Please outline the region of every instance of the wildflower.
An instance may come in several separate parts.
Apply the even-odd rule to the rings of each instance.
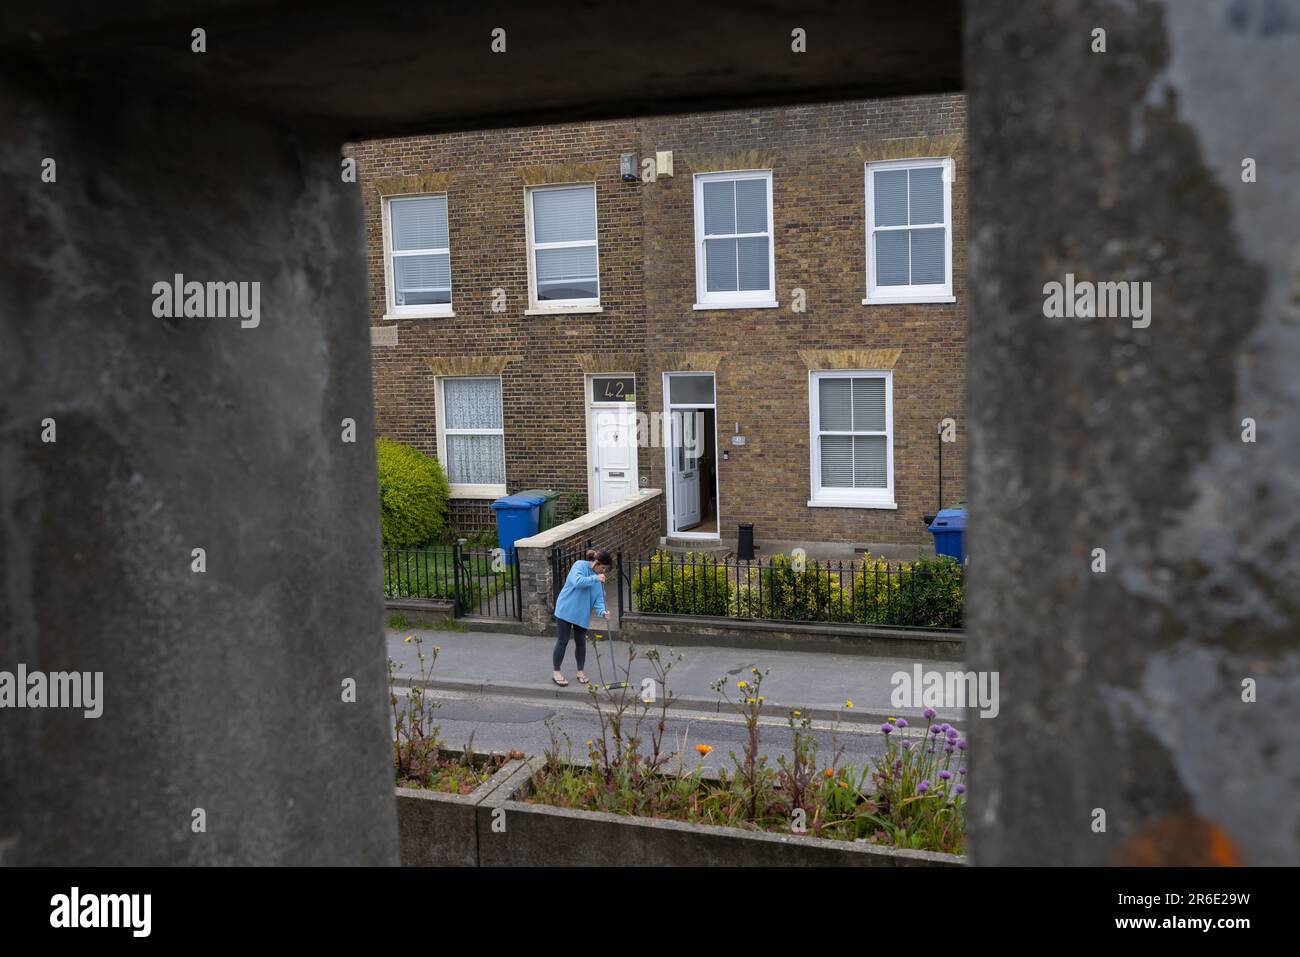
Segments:
[[[759,671],[756,667],[752,667],[754,668],[751,668],[751,673],[755,675],[759,675]]]
[[[903,750],[910,750],[911,743],[903,740],[902,745]]]
[[[967,774],[967,769],[964,765],[958,768],[958,773],[964,776]]]
[[[439,654],[441,650],[440,646],[435,645],[434,648],[434,652]]]
[[[743,689],[748,686],[747,682],[741,679],[738,683],[738,688]]]
[[[892,725],[886,722],[880,726],[880,730],[886,735],[890,734],[894,729]]]
[[[936,792],[936,796],[941,798],[945,796],[943,790],[939,790]]]
[[[834,776],[833,768],[827,767],[824,772],[824,776],[827,778],[830,778]]]
[[[899,718],[896,723],[896,727],[901,729],[906,728],[910,725],[905,718]]]
[[[593,740],[587,740],[586,744],[588,745],[586,746],[593,746],[594,743]]]
[[[757,701],[761,702],[765,700],[765,696],[758,696]]]
[[[955,793],[958,795],[964,794],[966,790],[966,786],[960,783],[955,786]]]
[[[944,780],[948,780],[952,777],[951,773],[947,770],[941,770],[939,773],[939,777]]]
[[[855,706],[850,698],[844,702],[844,707],[851,710]]]
[[[713,750],[713,748],[706,744],[699,744],[695,746],[697,751],[701,756],[705,756]]]
[[[413,636],[408,635],[404,640],[408,643],[412,641]]]
[[[798,710],[794,710],[791,714],[795,717],[799,717],[802,713]]]
[[[959,750],[966,751],[966,742],[963,738],[956,741],[956,746]]]
[[[895,717],[891,716],[887,718],[887,721],[892,724],[896,723],[897,719]]]
[[[842,780],[837,783],[840,788],[846,789],[848,788],[848,784],[846,781]]]
[[[922,715],[928,720],[932,720],[936,716],[937,712],[932,708],[926,708]]]
[[[951,730],[951,725],[946,722],[940,725],[940,730],[946,734]]]
[[[949,755],[953,754],[954,749],[950,744],[944,748],[944,752]]]
[[[917,787],[917,793],[923,794],[929,791],[931,785],[929,779],[920,781]]]
[[[756,699],[752,698],[746,698],[746,703],[752,704],[756,702]]]

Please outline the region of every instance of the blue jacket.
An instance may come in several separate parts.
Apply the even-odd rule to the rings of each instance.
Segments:
[[[603,595],[603,585],[592,569],[591,563],[580,559],[572,567],[562,589],[555,602],[555,617],[583,628],[587,627],[593,611],[603,615],[606,610]]]

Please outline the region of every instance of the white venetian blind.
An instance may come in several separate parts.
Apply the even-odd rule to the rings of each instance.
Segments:
[[[877,286],[942,285],[946,283],[946,219],[942,168],[936,165],[912,169],[886,169],[873,171],[873,204],[876,280]]]
[[[595,197],[594,184],[554,189],[538,189],[531,192],[536,283],[536,296],[539,301],[597,299],[599,290]]]
[[[822,377],[818,382],[818,427],[819,431],[821,484],[823,488],[886,488],[888,484],[887,416],[885,380],[880,377],[836,377]]]
[[[447,201],[446,196],[392,198],[389,203],[394,305],[403,306],[450,303],[451,285]]]
[[[768,216],[768,181],[766,177],[709,180],[702,184],[705,278],[707,292],[768,291],[771,287],[771,237]]]

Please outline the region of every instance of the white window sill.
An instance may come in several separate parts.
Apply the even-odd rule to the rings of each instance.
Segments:
[[[452,485],[450,491],[450,498],[459,500],[466,499],[494,499],[507,495],[506,485],[495,486],[487,485]]]
[[[381,317],[381,321],[387,322],[412,319],[455,318],[455,313],[449,310],[445,311],[414,312],[410,313],[387,313]]]
[[[861,303],[868,306],[877,305],[948,303],[955,303],[955,296],[949,295],[940,295],[936,296],[910,296],[894,298],[879,297],[873,298],[864,298]]]
[[[603,307],[597,305],[593,306],[574,306],[559,308],[553,308],[531,307],[525,311],[525,315],[533,316],[544,315],[559,316],[573,314],[594,314],[603,312]]]
[[[851,501],[809,500],[806,504],[810,507],[843,508],[876,509],[894,510],[898,508],[896,502],[881,502]]]
[[[779,308],[779,302],[775,300],[758,300],[754,301],[726,303],[695,303],[692,308],[697,311],[722,310],[745,309],[756,309]]]

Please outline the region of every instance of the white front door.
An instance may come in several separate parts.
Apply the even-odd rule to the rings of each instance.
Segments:
[[[593,485],[595,498],[590,507],[594,509],[634,494],[637,484],[635,408],[629,402],[626,406],[612,407],[593,406],[591,410],[594,480]]]
[[[700,523],[700,474],[698,453],[699,436],[683,435],[682,431],[691,432],[694,415],[693,411],[683,411],[671,417],[674,433],[673,452],[674,530],[683,530]]]

